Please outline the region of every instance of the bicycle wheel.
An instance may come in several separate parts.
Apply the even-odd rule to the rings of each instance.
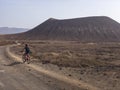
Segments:
[[[25,55],[23,55],[22,58],[23,63],[27,62],[26,61]]]

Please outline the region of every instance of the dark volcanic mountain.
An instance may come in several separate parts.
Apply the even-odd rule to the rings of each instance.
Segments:
[[[20,34],[18,34],[20,40],[21,39],[27,39],[44,40],[77,40],[85,42],[93,42],[106,41],[110,42],[115,41],[120,41],[120,24],[112,19],[108,17],[102,16],[99,16],[95,17],[89,17],[83,18],[69,19],[59,20],[51,18],[39,25],[33,29],[27,32]],[[15,37],[16,38],[17,38],[16,34]]]

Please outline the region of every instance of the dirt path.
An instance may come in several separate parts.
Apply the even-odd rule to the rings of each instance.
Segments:
[[[21,62],[20,58],[13,55],[16,60],[18,61],[9,60],[11,59],[6,58],[5,53],[5,47],[0,47],[0,79],[0,90],[32,90],[100,90],[97,88],[92,86],[81,81],[79,81],[63,76],[51,71],[48,71],[42,68],[32,64],[21,64]],[[8,52],[11,54],[13,53]]]
[[[39,66],[31,64],[27,64],[28,67],[32,68],[37,71],[50,77],[60,81],[63,83],[63,82],[69,84],[70,87],[70,85],[77,88],[73,90],[75,90],[77,89],[80,90],[99,90],[99,89],[95,87],[81,81],[70,78],[66,76],[57,74],[56,72],[50,71],[47,70]],[[15,55],[10,52],[9,51],[10,51],[8,47],[7,49],[8,49],[9,54],[12,54],[10,55],[16,59],[16,60],[21,61],[21,58]],[[70,89],[72,90],[74,89]]]
[[[53,90],[51,89],[55,90],[51,84],[51,86],[46,84],[47,81],[45,81],[41,80],[42,77],[41,75],[41,78],[38,78],[34,73],[29,71],[29,69],[21,64],[20,63],[16,64],[14,63],[13,65],[13,62],[7,58],[6,57],[4,53],[5,49],[4,47],[0,47],[0,90]]]

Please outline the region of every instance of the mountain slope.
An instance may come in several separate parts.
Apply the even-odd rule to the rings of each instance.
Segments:
[[[15,28],[4,27],[0,27],[0,34],[12,34],[24,32],[29,30],[28,29],[22,28],[17,28],[13,27]]]
[[[81,18],[69,19],[59,20],[51,18],[41,24],[29,31],[21,34],[15,35],[14,35],[17,39],[17,36],[21,36],[22,37],[18,39],[27,39],[44,40],[78,40],[84,42],[93,42],[106,41],[110,42],[115,41],[120,41],[120,24],[112,19],[108,17],[102,16],[99,16],[95,17],[91,17]]]

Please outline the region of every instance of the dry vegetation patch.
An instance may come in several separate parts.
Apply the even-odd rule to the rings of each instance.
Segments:
[[[11,51],[21,56],[22,54],[21,50],[23,50],[24,44],[27,43],[28,43],[32,52],[31,55],[32,59],[32,63],[39,65],[51,71],[55,71],[58,73],[63,74],[69,77],[74,78],[78,80],[82,80],[83,81],[99,88],[101,89],[99,90],[120,90],[120,47],[120,43],[83,43],[70,41],[66,42],[50,41],[20,41],[21,45],[20,46],[16,46],[11,48]]]
[[[13,40],[14,41],[10,40],[0,40],[0,46],[8,45],[15,44],[17,43]]]
[[[45,64],[46,63],[51,63],[59,66],[70,67],[83,67],[96,66],[100,66],[109,65],[111,61],[112,62],[116,60],[120,60],[120,44],[118,43],[86,43],[74,42],[70,41],[66,42],[48,41],[21,41],[22,44],[19,46],[13,47],[12,50],[13,51],[18,54],[20,55],[22,54],[21,51],[24,47],[24,44],[27,43],[29,44],[32,54],[31,53],[32,58],[34,58],[41,62]]]

